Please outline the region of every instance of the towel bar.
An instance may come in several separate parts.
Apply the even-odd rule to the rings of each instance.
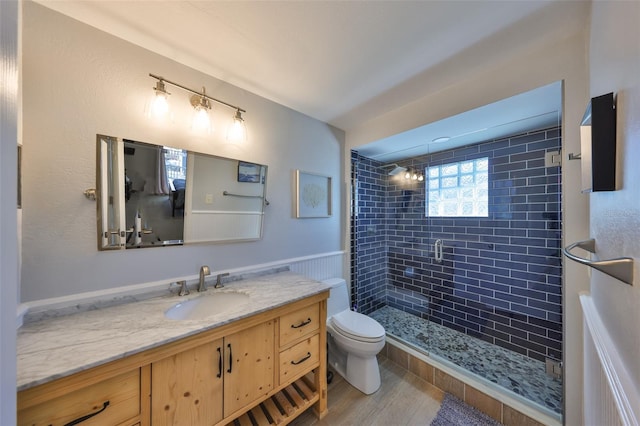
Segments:
[[[265,200],[263,196],[255,195],[247,195],[231,193],[225,190],[223,192],[224,197],[225,196],[230,196],[244,198],[253,198],[264,199],[264,202],[264,204],[268,206],[270,204],[268,200]]]
[[[627,257],[598,261],[593,261],[589,259],[582,258],[571,253],[571,250],[576,247],[581,248],[592,253],[596,253],[595,248],[595,239],[580,241],[572,244],[563,249],[564,255],[572,260],[589,266],[628,284],[633,286],[633,281],[634,259]]]

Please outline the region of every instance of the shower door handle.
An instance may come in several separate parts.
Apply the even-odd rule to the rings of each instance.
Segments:
[[[443,240],[439,239],[435,241],[434,245],[434,249],[435,261],[438,263],[442,263],[443,259]]]

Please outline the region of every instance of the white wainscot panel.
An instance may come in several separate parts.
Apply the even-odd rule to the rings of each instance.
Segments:
[[[260,231],[263,217],[263,213],[258,211],[254,212],[240,211],[206,211],[198,210],[191,213],[190,219],[185,227],[184,239],[185,243],[190,243],[231,240],[239,240],[256,239],[261,237]]]

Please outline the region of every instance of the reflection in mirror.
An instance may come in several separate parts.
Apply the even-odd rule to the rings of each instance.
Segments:
[[[123,199],[121,191],[124,183],[124,175],[117,172],[124,168],[119,141],[115,138],[107,136],[97,135],[97,150],[98,154],[97,169],[98,233],[98,246],[99,250],[118,249],[124,248],[124,240],[126,236],[124,218],[121,214]]]
[[[231,241],[244,240],[253,240],[261,238],[262,230],[266,172],[266,166],[227,159],[209,155],[189,153],[189,181],[193,182],[192,190],[189,194],[187,208],[191,214],[185,217],[185,242]]]
[[[155,145],[124,139],[124,184],[126,227],[127,231],[126,248],[137,248],[147,246],[181,244],[183,239],[183,220],[186,181],[186,165],[187,151]]]
[[[192,243],[250,241],[262,238],[262,231],[265,202],[267,166],[130,140],[98,135],[98,218],[99,249],[143,248]]]

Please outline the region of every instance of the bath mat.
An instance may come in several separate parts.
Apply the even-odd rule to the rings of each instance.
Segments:
[[[449,394],[445,394],[442,404],[434,419],[431,423],[431,426],[499,426],[501,424],[492,418],[476,409],[468,405],[457,398]]]

